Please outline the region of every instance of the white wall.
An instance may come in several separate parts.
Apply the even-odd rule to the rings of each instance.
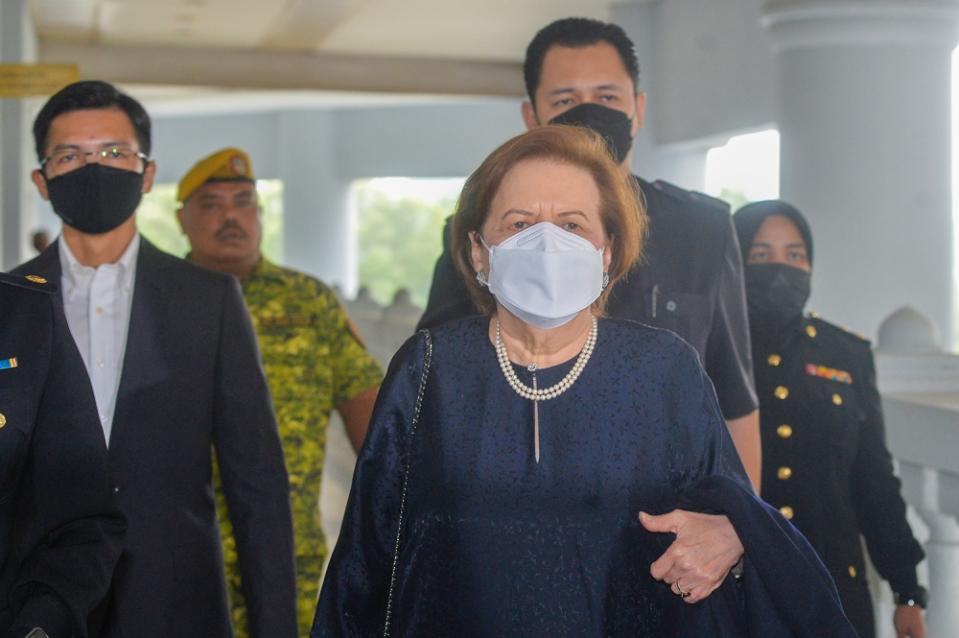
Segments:
[[[440,177],[458,177],[470,174],[488,154],[508,138],[525,130],[521,117],[519,100],[497,100],[490,99],[455,105],[381,107],[335,111],[337,137],[335,143],[340,176],[346,179],[376,176]]]
[[[283,110],[284,104],[277,104],[277,111],[224,114],[154,116],[153,155],[158,165],[157,182],[177,182],[198,159],[224,146],[237,146],[250,153],[257,177],[284,180],[284,251],[287,264],[314,274],[352,295],[355,287],[356,252],[349,201],[350,183],[357,178],[391,176],[424,177],[456,177],[468,175],[500,143],[523,130],[518,100],[479,99],[439,104],[293,109]],[[41,205],[44,220],[55,221],[47,205]]]
[[[645,31],[634,21],[622,24],[638,41],[640,37],[651,38],[653,58],[640,60],[647,68],[652,67],[656,82],[650,96],[650,107],[656,117],[655,142],[660,145],[670,145],[762,128],[774,119],[775,93],[775,67],[770,48],[759,22],[762,0],[672,0],[655,3],[645,10],[655,22],[655,29]]]
[[[207,154],[226,146],[237,146],[250,153],[258,176],[265,178],[277,177],[279,173],[278,157],[281,153],[277,142],[278,116],[273,113],[247,113],[243,114],[221,114],[190,117],[171,117],[153,116],[153,148],[151,153],[157,164],[157,182],[177,182],[194,163]]]

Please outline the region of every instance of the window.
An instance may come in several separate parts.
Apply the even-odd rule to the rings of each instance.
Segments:
[[[771,129],[765,131],[731,137],[725,145],[712,148],[707,152],[706,169],[706,193],[725,200],[731,205],[733,212],[748,202],[779,198],[779,135],[777,130]]]
[[[389,177],[354,181],[353,190],[357,224],[358,264],[359,285],[368,288],[373,298],[380,304],[389,305],[398,289],[407,289],[410,293],[414,304],[425,308],[435,263],[442,251],[442,233],[445,221],[454,212],[456,202],[465,179],[420,179]]]
[[[176,197],[177,183],[155,184],[150,192],[144,196],[137,213],[137,223],[139,231],[152,243],[162,250],[179,257],[185,256],[189,251],[189,243],[181,231],[176,216]],[[282,212],[283,194],[282,180],[257,180],[257,190],[262,210],[262,220],[263,234],[260,251],[271,260],[281,263],[283,255],[283,216]]]

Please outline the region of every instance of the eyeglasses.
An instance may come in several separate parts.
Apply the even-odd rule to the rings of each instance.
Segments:
[[[150,157],[127,146],[116,145],[104,147],[96,151],[84,151],[73,147],[60,149],[52,153],[40,162],[40,167],[44,169],[48,166],[57,173],[65,173],[81,167],[91,161],[90,157],[94,155],[94,162],[113,167],[128,170],[136,169],[137,159],[147,163]]]

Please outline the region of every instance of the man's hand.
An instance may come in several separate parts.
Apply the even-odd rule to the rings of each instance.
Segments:
[[[919,606],[897,605],[894,613],[893,620],[897,638],[926,638],[927,635],[922,610]]]
[[[683,510],[674,510],[666,514],[655,516],[640,512],[639,521],[648,531],[675,534],[676,539],[662,556],[651,565],[650,572],[653,577],[670,585],[673,592],[683,597],[684,602],[695,603],[702,601],[721,585],[730,570],[743,556],[744,548],[727,516],[696,513]]]

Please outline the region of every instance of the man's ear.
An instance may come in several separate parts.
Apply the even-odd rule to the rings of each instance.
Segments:
[[[38,191],[41,197],[45,201],[49,201],[49,194],[45,177],[40,169],[34,169],[31,173],[31,179]]]
[[[185,205],[184,203],[176,212],[176,215],[178,222],[179,227],[183,235],[187,235],[184,225]]]
[[[635,114],[633,125],[632,135],[635,136],[639,129],[643,128],[645,115],[646,101],[646,93],[641,91],[635,97]]]
[[[540,126],[539,120],[535,112],[535,107],[528,99],[522,102],[521,111],[523,120],[528,130],[531,130]]]
[[[150,160],[144,168],[143,178],[143,186],[141,192],[145,194],[150,192],[152,188],[157,169],[155,161]]]

